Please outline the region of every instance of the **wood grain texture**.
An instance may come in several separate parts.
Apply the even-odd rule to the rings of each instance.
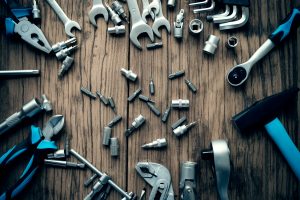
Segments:
[[[299,5],[296,0],[290,1],[285,0],[279,1],[251,1],[249,24],[240,29],[228,32],[220,32],[217,27],[205,20],[206,14],[194,15],[188,5],[189,0],[178,0],[176,10],[168,10],[163,0],[163,11],[173,27],[173,23],[180,8],[185,9],[184,39],[179,41],[162,29],[163,48],[155,50],[146,50],[144,46],[151,41],[143,36],[139,38],[144,49],[143,51],[136,49],[129,40],[130,27],[126,24],[127,32],[125,36],[113,37],[106,32],[107,27],[113,26],[111,22],[107,25],[101,17],[97,20],[97,30],[90,24],[87,13],[92,6],[92,1],[67,1],[57,0],[69,17],[81,24],[82,32],[76,32],[79,48],[74,54],[75,64],[62,81],[57,78],[57,73],[61,63],[54,57],[37,52],[23,42],[9,40],[2,32],[0,36],[0,69],[41,69],[40,78],[31,78],[0,80],[0,122],[16,111],[26,102],[45,93],[53,103],[54,113],[63,114],[66,120],[65,128],[57,142],[62,149],[66,135],[70,138],[72,148],[88,159],[100,170],[107,173],[121,188],[138,193],[146,186],[148,196],[151,189],[133,169],[138,161],[158,162],[164,165],[170,170],[174,192],[179,195],[180,163],[186,161],[198,161],[197,188],[199,199],[217,199],[217,194],[214,177],[209,163],[201,160],[200,150],[209,146],[212,139],[227,139],[230,144],[232,168],[229,189],[229,199],[299,199],[300,189],[299,183],[276,146],[263,129],[249,134],[241,134],[232,126],[231,117],[259,99],[300,84],[299,74],[300,58],[300,37],[299,30],[290,37],[281,47],[274,50],[252,69],[250,78],[243,87],[237,89],[230,86],[224,80],[226,72],[235,62],[240,63],[247,60],[265,40],[292,8]],[[93,174],[88,170],[76,170],[44,167],[24,193],[21,199],[82,199],[92,188],[84,188],[83,182]],[[113,130],[112,135],[120,140],[120,158],[111,158],[109,148],[104,148],[101,144],[103,128],[115,115],[110,108],[106,107],[97,100],[92,100],[80,93],[81,85],[94,91],[101,91],[104,95],[114,97],[117,111],[124,119]],[[155,95],[151,97],[162,114],[173,99],[190,99],[190,109],[186,111],[173,110],[166,124],[161,122],[161,118],[154,115],[143,101],[137,99],[132,103],[127,102],[127,97],[141,86],[144,95],[150,96],[148,85],[153,78],[156,88]],[[63,25],[46,1],[41,1],[42,22],[41,28],[51,43],[66,40]],[[292,107],[279,116],[297,147],[300,148],[299,125],[300,101],[291,103]],[[15,129],[0,140],[0,156],[14,145],[28,137],[29,124]],[[172,134],[171,125],[185,114],[189,122],[198,121],[198,125],[185,136],[179,139]],[[209,34],[219,36],[221,40],[215,56],[208,56],[201,53]],[[22,163],[12,168],[10,175],[0,179],[0,192],[16,181],[26,163]],[[140,146],[145,143],[164,136],[168,140],[168,148],[158,151],[142,150]],[[145,115],[146,123],[129,138],[125,138],[124,132],[139,114]],[[204,21],[204,31],[197,37],[188,34],[188,22],[196,17]],[[136,83],[127,82],[119,73],[122,67],[132,70],[139,75]],[[234,53],[225,48],[225,43],[229,35],[236,35],[240,42]],[[167,75],[178,70],[185,70],[185,77],[170,81]],[[198,92],[194,95],[184,83],[184,78],[191,80],[198,88]],[[40,126],[51,116],[42,114],[34,123]],[[120,199],[120,195],[113,191],[108,199]],[[1,5],[0,14],[6,13]],[[138,1],[141,9],[142,2]]]

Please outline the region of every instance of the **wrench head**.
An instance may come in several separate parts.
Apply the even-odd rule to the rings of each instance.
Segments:
[[[131,41],[137,48],[142,49],[140,42],[138,40],[139,35],[143,33],[147,33],[149,37],[152,42],[154,41],[154,37],[153,32],[150,26],[145,23],[145,22],[141,20],[140,22],[133,25],[130,34],[130,39]]]
[[[81,28],[79,24],[77,22],[70,20],[71,21],[67,21],[65,24],[65,31],[67,35],[71,37],[75,37],[75,35],[71,33],[71,31],[74,27],[75,28],[79,30],[81,30]]]
[[[102,15],[107,23],[108,19],[108,12],[106,8],[102,5],[94,5],[90,11],[89,14],[89,19],[92,24],[96,27],[97,27],[96,21],[96,17],[99,15]]]
[[[152,27],[153,31],[157,37],[161,38],[161,35],[159,31],[159,28],[163,26],[167,29],[168,33],[170,33],[170,24],[168,20],[164,17],[159,17],[161,18],[155,18],[155,20]]]
[[[160,3],[158,1],[154,0],[149,4],[149,7],[152,12],[153,10],[156,16],[157,15],[158,15],[160,11]]]
[[[142,14],[142,18],[145,23],[147,23],[147,20],[146,18],[149,14],[151,16],[152,20],[155,20],[155,15],[153,11],[152,10],[144,9]]]

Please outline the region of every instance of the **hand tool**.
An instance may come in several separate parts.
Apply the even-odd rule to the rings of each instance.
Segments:
[[[167,4],[168,8],[172,8],[173,9],[176,5],[176,0],[168,0]]]
[[[185,71],[183,70],[182,70],[169,74],[168,78],[171,80],[181,77],[185,75]]]
[[[108,186],[108,181],[112,179],[106,174],[104,172],[103,174],[96,183],[93,187],[91,192],[83,199],[86,200],[92,200],[95,196],[96,194],[101,193],[104,189],[105,191],[106,186]]]
[[[156,116],[160,116],[160,112],[158,108],[152,103],[151,102],[147,102],[147,104],[150,109]]]
[[[188,161],[186,162],[181,163],[180,168],[180,181],[179,185],[180,191],[180,199],[183,200],[196,200],[196,171],[197,163],[195,162]]]
[[[46,111],[47,112],[51,112],[53,110],[52,105],[48,98],[47,98],[45,94],[44,93],[41,97],[43,102],[42,103],[42,109]]]
[[[211,11],[214,10],[215,6],[215,1],[213,0],[211,0],[211,2],[210,6],[198,9],[194,9],[193,12],[195,14],[203,12]],[[201,1],[203,2],[199,2],[198,4],[196,3],[192,3],[188,5],[193,6],[203,5],[209,2],[210,1]]]
[[[138,162],[135,167],[137,172],[148,184],[152,186],[152,190],[148,199],[152,200],[156,199],[163,200],[175,200],[174,193],[171,181],[171,176],[169,171],[166,167],[162,165],[157,163],[147,162]]]
[[[112,128],[110,127],[104,127],[102,141],[102,145],[107,146],[111,145],[110,144],[110,140],[111,138]]]
[[[186,79],[185,78],[185,82],[189,89],[194,93],[198,92],[197,91],[197,88],[196,87],[190,80]]]
[[[213,23],[218,24],[224,23],[232,21],[236,19],[238,14],[238,9],[236,5],[233,5],[232,8],[232,12],[230,11],[231,9],[229,5],[225,5],[226,8],[224,13],[222,13],[210,16],[207,16],[207,20],[209,21],[213,21]]]
[[[155,15],[153,11],[151,9],[149,4],[149,0],[142,0],[143,6],[142,18],[145,23],[147,23],[147,21],[146,17],[149,15],[150,15],[153,21],[155,19]]]
[[[144,124],[146,119],[143,117],[145,116],[139,115],[137,118],[136,117],[132,123],[131,127],[125,131],[125,136],[128,137],[136,130]]]
[[[121,68],[121,74],[127,79],[134,82],[137,80],[137,74],[133,73],[132,70],[126,70],[125,68]]]
[[[220,199],[221,200],[228,200],[228,189],[230,174],[230,151],[227,142],[224,140],[215,140],[211,142],[211,148],[207,150],[203,150],[201,151],[201,155],[202,159],[207,160],[211,160],[212,162],[212,166],[215,178],[216,178],[217,188]]]
[[[126,32],[125,25],[122,25],[118,26],[110,27],[109,26],[108,31],[109,34],[113,34],[117,35],[124,34]]]
[[[90,98],[95,100],[97,97],[96,95],[86,88],[85,87],[81,87],[80,89],[82,93],[89,97],[90,97]]]
[[[287,16],[275,31],[270,35],[268,40],[256,51],[248,61],[242,64],[240,64],[230,69],[226,76],[227,80],[231,86],[239,86],[245,82],[246,81],[253,66],[255,64],[259,61],[266,55],[276,46],[277,46],[292,32],[296,31],[296,30],[300,25],[300,8],[294,8],[291,13]]]
[[[146,188],[143,188],[141,192],[141,194],[139,200],[144,200],[145,198],[146,192]]]
[[[146,102],[147,104],[147,102],[156,103],[154,101],[150,99],[151,98],[144,95],[139,95],[139,99],[142,101]]]
[[[166,123],[167,120],[169,116],[171,110],[171,106],[167,107],[167,108],[163,114],[162,117],[162,122]]]
[[[3,22],[2,21],[0,23],[3,24],[7,36],[13,36],[14,34],[18,35],[21,39],[35,48],[40,50],[48,54],[51,52],[51,47],[49,43],[40,28],[39,28],[34,24],[29,21],[28,18],[30,18],[32,13],[32,8],[26,8],[22,6],[15,0],[4,0],[4,2],[9,10],[10,10],[11,16],[12,17],[9,17],[5,18]]]
[[[129,103],[130,102],[133,102],[136,97],[140,94],[141,94],[142,90],[140,87],[139,89],[138,89],[131,94],[128,98]]]
[[[77,163],[66,161],[56,160],[44,159],[44,161],[45,165],[52,166],[54,166],[66,168],[74,168],[83,169],[85,168],[85,164],[81,163]]]
[[[299,89],[297,88],[291,88],[280,93],[267,97],[262,100],[258,101],[248,108],[233,117],[232,120],[234,124],[240,132],[248,132],[252,130],[257,127],[264,126],[270,136],[278,147],[281,152],[296,175],[299,181],[300,179],[300,170],[299,166],[300,160],[300,152],[292,141],[287,132],[282,124],[276,116],[278,115],[280,111],[284,109],[286,106],[290,105],[293,100],[296,99]]]
[[[99,97],[100,101],[105,105],[108,105],[109,103],[106,97],[103,95],[98,91],[96,93]]]
[[[39,24],[40,24],[41,20],[41,16],[39,6],[38,8],[37,1],[35,0],[33,0],[32,11],[32,17],[34,21],[34,23]]]
[[[197,19],[192,19],[194,20],[190,21],[189,28],[189,32],[195,35],[198,35],[202,32],[203,28],[203,22],[201,20]]]
[[[157,15],[156,13],[155,19],[152,26],[152,29],[154,33],[157,37],[161,38],[161,33],[160,35],[159,28],[160,28],[164,26],[167,30],[169,34],[170,32],[170,24],[168,20],[164,17],[161,3],[161,0],[158,0],[159,2],[160,7],[158,8],[160,9],[158,13]]]
[[[108,16],[109,18],[108,12],[104,5],[103,4],[102,0],[93,0],[93,5],[88,15],[89,15],[89,19],[92,24],[96,27],[97,27],[96,18],[97,15],[103,15],[104,19],[107,23],[108,19]]]
[[[146,47],[148,50],[155,49],[163,47],[163,43],[161,42],[157,42],[148,44],[147,45]]]
[[[210,1],[208,0],[205,0],[197,2],[189,3],[189,6],[197,6],[206,4]]]
[[[94,180],[99,176],[97,174],[93,174],[91,177],[84,182],[84,186],[87,187],[92,183],[94,182]]]
[[[111,190],[111,186],[107,184],[106,187],[106,189],[99,195],[98,199],[101,200],[106,200],[107,199],[109,194]],[[125,199],[126,200],[126,196]]]
[[[171,108],[182,109],[188,109],[189,107],[189,100],[182,99],[178,99],[176,100],[172,100],[171,106],[173,107]]]
[[[174,23],[174,37],[178,39],[181,39],[183,36],[183,29],[184,13],[184,9],[181,9],[178,14],[177,13],[176,19]]]
[[[228,49],[232,49],[236,48],[239,42],[237,37],[233,36],[232,36],[228,37],[225,47],[226,46]]]
[[[151,79],[149,85],[149,91],[151,95],[154,95],[155,93],[155,87],[153,79]]]
[[[150,10],[154,12],[155,16],[158,15],[158,14],[160,10],[160,0],[151,0],[153,1],[149,4]]]
[[[119,142],[118,138],[112,137],[114,138],[110,138],[110,152],[112,157],[118,157],[119,155],[120,148],[119,143]]]
[[[150,149],[159,148],[163,148],[167,146],[167,142],[166,138],[159,138],[161,139],[157,139],[149,143],[145,144],[141,146],[144,149]]]
[[[177,137],[181,136],[186,133],[193,127],[197,124],[197,122],[193,122],[187,125],[178,126],[178,127],[173,130],[173,132]]]
[[[61,67],[60,68],[58,74],[58,76],[61,80],[63,77],[66,73],[72,66],[74,62],[74,58],[73,58],[69,56],[67,56],[64,60]]]
[[[108,98],[109,105],[116,114],[116,108],[115,103],[113,97],[108,97],[107,100]]]
[[[56,115],[51,117],[42,131],[39,127],[31,126],[31,132],[28,138],[24,141],[16,145],[0,157],[0,164],[1,174],[8,174],[4,172],[8,169],[9,164],[22,156],[26,153],[32,156],[21,176],[19,180],[11,187],[6,191],[0,195],[0,200],[11,199],[15,199],[18,194],[26,187],[40,168],[41,168],[48,153],[57,149],[57,147],[53,141],[51,141],[51,138],[59,133],[63,127],[64,123],[64,117],[61,115]]]
[[[53,153],[48,154],[47,157],[49,159],[64,159],[68,157],[69,157],[69,152],[70,150],[68,136],[67,138],[66,136],[65,141],[64,149],[60,149],[56,151]]]
[[[128,23],[129,23],[129,21],[124,9],[122,5],[116,0],[112,2],[112,9],[123,19]]]
[[[173,130],[180,126],[182,124],[188,119],[186,118],[188,117],[184,116],[182,117],[174,123],[171,125],[171,127]]]
[[[64,59],[68,56],[70,56],[71,52],[75,51],[78,47],[77,45],[73,45],[75,46],[71,46],[67,48],[61,50],[55,54],[58,60],[60,60]]]
[[[101,177],[103,176],[103,173],[101,172],[87,160],[79,154],[73,149],[72,150],[71,148],[70,153],[80,161],[83,163],[96,174]],[[118,192],[127,199],[133,199],[133,197],[131,196],[123,190],[110,179],[107,183],[110,185]]]
[[[40,75],[40,70],[3,70],[5,71],[0,70],[0,78],[19,77],[17,78],[21,77],[25,77],[38,76]]]
[[[34,98],[23,106],[20,111],[13,114],[7,118],[6,117],[5,121],[0,124],[0,136],[6,132],[7,132],[17,125],[18,124],[27,119],[31,119],[43,111],[48,112],[44,107],[43,103],[37,98]]]
[[[56,53],[60,51],[73,45],[73,47],[75,43],[76,45],[77,39],[74,37],[73,37],[69,39],[68,40],[59,42],[53,45],[52,46],[52,50]]]
[[[116,125],[116,124],[122,120],[122,116],[118,115],[112,119],[113,120],[109,122],[107,126],[111,128]]]
[[[61,21],[62,21],[64,25],[65,31],[66,34],[71,37],[75,37],[75,35],[71,33],[71,31],[74,27],[75,28],[80,31],[81,29],[80,25],[76,22],[71,20],[64,12],[60,6],[59,6],[55,0],[46,0],[47,2],[57,15]]]
[[[145,23],[142,18],[140,12],[137,2],[137,0],[130,0],[132,1],[127,1],[129,11],[131,15],[131,22],[132,26],[130,34],[130,39],[131,41],[137,48],[142,49],[140,42],[138,40],[139,35],[143,33],[146,33],[149,37],[152,42],[154,41],[154,37],[153,32],[150,26]]]
[[[120,24],[122,21],[117,13],[110,7],[108,3],[105,2],[105,5],[108,11],[110,17],[112,21],[116,26]]]
[[[203,48],[203,52],[204,52],[210,55],[214,55],[215,54],[215,50],[217,49],[220,39],[220,38],[214,35],[209,35],[209,37],[208,39],[205,43],[205,47]]]

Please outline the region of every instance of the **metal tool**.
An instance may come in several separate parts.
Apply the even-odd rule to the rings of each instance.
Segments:
[[[76,45],[72,46],[71,46],[67,48],[61,50],[55,54],[58,60],[60,60],[64,59],[68,56],[71,56],[69,55],[79,47]]]
[[[160,10],[160,6],[161,8],[160,4],[160,0],[151,0],[153,1],[149,4],[150,10],[154,12],[156,16],[157,14],[158,16],[158,14]]]
[[[174,37],[178,39],[181,39],[183,36],[183,29],[184,13],[184,9],[181,9],[178,14],[177,13],[176,19],[174,23]]]
[[[196,200],[196,171],[197,163],[195,162],[188,161],[186,162],[181,163],[180,168],[180,181],[179,185],[180,191],[180,199],[183,200]]]
[[[53,110],[52,105],[52,104],[46,96],[44,93],[41,97],[43,102],[42,103],[42,109],[47,112],[51,112]]]
[[[80,90],[81,92],[92,99],[96,100],[95,99],[98,97],[96,95],[86,88],[85,87],[81,87]]]
[[[254,65],[270,52],[275,46],[279,46],[280,43],[286,38],[291,34],[289,33],[296,31],[296,30],[300,25],[299,21],[300,17],[300,8],[294,8],[291,13],[287,16],[275,31],[270,35],[268,40],[256,51],[248,61],[242,64],[240,64],[234,67],[229,70],[226,76],[226,78],[230,85],[235,86],[240,86],[246,81],[253,66]]]
[[[64,117],[61,115],[56,115],[51,117],[42,130],[38,127],[31,125],[31,132],[28,138],[22,142],[18,144],[13,147],[0,157],[0,164],[1,174],[5,173],[7,178],[7,173],[5,172],[8,168],[7,165],[11,164],[11,162],[15,161],[25,154],[31,155],[31,158],[21,176],[19,180],[11,187],[6,191],[0,194],[0,199],[4,199],[8,198],[15,199],[23,190],[30,182],[35,174],[37,173],[38,169],[42,167],[47,154],[58,149],[54,141],[51,141],[51,138],[56,135],[60,132],[64,125]]]
[[[116,124],[122,120],[122,116],[118,115],[112,119],[113,120],[109,122],[107,126],[111,128],[116,125]]]
[[[297,96],[299,89],[295,87],[284,91],[280,93],[267,97],[262,100],[255,102],[254,104],[232,118],[232,121],[237,129],[241,132],[249,132],[258,127],[264,126],[268,133],[276,144],[297,177],[300,182],[300,170],[299,166],[300,160],[300,152],[289,136],[283,125],[277,117],[280,113],[283,110],[295,100]]]
[[[52,166],[54,166],[66,168],[74,168],[83,169],[85,168],[85,164],[81,163],[77,163],[66,161],[56,160],[44,159],[44,161],[45,165]]]
[[[40,74],[40,70],[3,70],[5,71],[0,70],[0,78],[5,78],[16,77],[20,78],[18,77],[24,77],[39,76]]]
[[[189,32],[195,35],[199,35],[202,32],[203,28],[203,22],[199,19],[194,19],[190,21],[189,28]]]
[[[159,138],[161,139],[157,139],[149,143],[145,144],[141,146],[144,149],[150,149],[159,148],[163,148],[167,146],[167,142],[166,138]]]
[[[117,13],[110,7],[108,3],[105,2],[105,5],[108,11],[110,17],[112,21],[116,26],[120,24],[122,21]]]
[[[186,118],[188,117],[184,116],[182,117],[174,123],[171,125],[171,127],[173,130],[180,126],[182,124],[188,119]]]
[[[148,44],[147,45],[146,47],[148,50],[155,49],[163,47],[163,43],[161,42],[157,42]]]
[[[75,35],[71,33],[71,31],[74,27],[75,28],[80,31],[81,29],[80,25],[76,22],[71,20],[64,12],[60,6],[59,6],[55,0],[46,0],[47,2],[57,15],[63,23],[64,25],[66,34],[71,37],[75,37]]]
[[[194,93],[198,92],[197,91],[197,88],[196,87],[190,80],[186,79],[185,78],[185,82],[189,89]]]
[[[226,9],[225,7],[225,12],[219,14],[207,16],[207,20],[209,21],[213,21],[213,23],[218,24],[227,22],[235,20],[237,17],[238,10],[236,5],[233,5],[232,7],[232,11],[231,13],[231,9],[229,5],[225,5]]]
[[[106,97],[103,95],[98,91],[96,93],[99,97],[100,101],[105,105],[108,105],[109,103]]]
[[[211,0],[210,5],[207,7],[202,8],[198,9],[194,9],[193,12],[194,13],[196,14],[199,13],[210,11],[214,10],[215,6],[215,1],[213,0]],[[207,3],[208,2],[210,1],[204,1],[200,2],[198,3],[200,4],[194,3],[189,4],[190,6],[203,5]]]
[[[139,200],[145,200],[146,196],[145,198],[146,192],[146,188],[143,188],[141,192],[141,194]]]
[[[147,21],[146,17],[149,15],[150,15],[153,21],[155,19],[155,15],[153,11],[151,9],[149,4],[149,0],[142,0],[143,6],[142,18],[145,23],[147,23]]]
[[[151,100],[150,97],[148,97],[144,95],[139,95],[139,99],[142,101],[146,102],[147,103],[148,102],[155,103],[155,101]]]
[[[112,179],[107,175],[104,172],[103,174],[99,179],[95,185],[93,186],[92,191],[83,199],[86,200],[92,200],[95,196],[97,194],[101,192],[105,187],[106,186],[108,185],[108,181]]]
[[[228,38],[225,46],[229,49],[233,49],[237,47],[235,46],[237,46],[239,42],[237,37],[233,36],[232,36],[228,37]]]
[[[136,117],[132,123],[131,127],[125,131],[126,138],[127,137],[129,137],[133,132],[139,128],[145,123],[146,119],[143,117],[145,116],[139,115],[137,118]]]
[[[130,34],[130,39],[131,41],[137,48],[142,49],[140,42],[138,40],[139,35],[143,33],[146,33],[149,37],[152,42],[154,41],[154,37],[153,32],[150,26],[146,24],[143,20],[141,16],[137,2],[137,0],[129,0],[131,1],[127,1],[129,11],[131,15],[131,22],[132,28]]]
[[[174,193],[171,181],[171,176],[169,171],[166,167],[162,165],[157,163],[147,162],[138,162],[135,167],[137,172],[148,184],[152,186],[152,189],[150,195],[148,199],[152,200],[156,199],[163,200],[175,200]]]
[[[122,5],[116,0],[114,1],[113,1],[112,5],[112,9],[123,19],[128,23],[129,23],[129,21],[125,11]]]
[[[188,109],[189,107],[189,100],[183,99],[179,99],[175,100],[172,100],[171,106],[173,107],[171,108],[182,109]]]
[[[64,159],[68,157],[69,157],[69,150],[70,152],[69,141],[67,137],[66,136],[65,142],[64,149],[60,149],[52,153],[48,154],[47,153],[47,158],[50,159]]]
[[[73,58],[69,56],[67,56],[64,60],[61,67],[60,68],[58,74],[58,76],[60,79],[63,78],[63,77],[72,66],[74,62],[74,58]]]
[[[185,71],[183,70],[182,70],[169,74],[168,78],[171,80],[181,77],[185,75]]]
[[[103,16],[105,21],[107,22],[108,20],[108,16],[109,18],[108,12],[104,5],[103,4],[102,0],[93,0],[93,5],[90,11],[89,12],[89,17],[90,23],[91,23],[96,27],[97,27],[96,18],[97,15],[101,15]]]
[[[176,5],[176,0],[168,0],[167,3],[168,8],[172,8],[173,9]]]
[[[109,146],[110,145],[110,141],[111,137],[112,129],[111,127],[104,127],[102,140],[102,144],[105,146]]]
[[[115,103],[113,97],[108,97],[109,106],[112,108],[115,113],[116,113],[116,108]]]
[[[132,70],[126,70],[125,68],[121,68],[121,74],[127,79],[134,82],[137,80],[137,74],[133,73]]]
[[[220,38],[214,35],[209,35],[209,36],[208,40],[205,43],[205,47],[203,48],[203,52],[204,52],[210,55],[214,55],[216,49],[217,49],[220,39]]]
[[[160,116],[160,110],[155,106],[156,105],[150,102],[147,102],[147,104],[150,109],[156,116]]]
[[[140,87],[139,89],[138,89],[131,94],[128,98],[129,103],[130,102],[133,102],[136,97],[140,94],[141,94],[142,90]]]
[[[157,37],[161,38],[161,34],[160,34],[159,30],[161,27],[165,27],[166,28],[168,33],[170,33],[170,22],[164,17],[162,9],[161,0],[157,0],[159,1],[160,8],[158,9],[160,9],[158,13],[157,15],[156,13],[155,19],[152,26],[152,29],[154,33]]]
[[[122,25],[118,26],[110,27],[109,26],[108,31],[109,34],[113,34],[117,35],[124,34],[126,32],[125,25]]]
[[[227,142],[224,140],[215,140],[211,142],[211,148],[207,150],[202,150],[201,155],[202,159],[206,160],[210,160],[213,161],[213,166],[212,164],[214,174],[216,179],[217,187],[220,200],[228,200],[228,189],[230,174],[230,150],[229,150]]]
[[[72,150],[71,148],[70,153],[80,161],[83,163],[96,174],[100,177],[104,176],[103,175],[103,173],[101,172],[87,160],[79,154],[73,149]],[[131,196],[123,190],[110,179],[106,182],[110,185],[118,192],[127,199],[133,199],[133,197]]]
[[[114,138],[110,138],[110,152],[112,157],[118,157],[119,155],[120,147],[118,138],[112,137]]]
[[[149,85],[149,91],[151,95],[154,95],[155,93],[155,87],[153,79],[151,79]]]
[[[51,47],[48,41],[43,33],[40,28],[39,28],[34,24],[29,21],[29,17],[30,19],[32,14],[33,9],[31,8],[26,8],[20,5],[17,1],[13,0],[3,0],[4,3],[10,11],[11,15],[11,17],[9,17],[5,18],[3,25],[5,29],[6,35],[9,36],[18,35],[20,38],[33,47],[42,51],[48,54],[51,52]]]
[[[47,112],[44,107],[42,102],[37,98],[34,98],[23,106],[20,111],[13,114],[7,118],[0,124],[0,136],[5,133],[12,129],[14,127],[19,124],[26,119],[31,119],[43,111],[45,111]]]
[[[166,123],[167,120],[169,116],[171,110],[171,106],[167,107],[167,108],[164,113],[163,112],[162,119],[161,118],[162,122]]]
[[[68,40],[59,42],[53,45],[52,46],[53,53],[54,52],[56,53],[62,50],[71,46],[75,46],[73,45],[76,44],[77,40],[75,37],[73,37],[69,39]]]
[[[84,182],[84,186],[87,187],[92,183],[94,182],[94,180],[99,176],[97,174],[93,174],[91,177]]]
[[[36,0],[33,0],[32,11],[32,17],[34,21],[36,24],[40,24],[41,20],[41,16],[39,7]]]
[[[177,137],[181,136],[185,134],[193,127],[197,124],[197,122],[193,122],[187,125],[186,125],[179,126],[173,130],[173,132]]]

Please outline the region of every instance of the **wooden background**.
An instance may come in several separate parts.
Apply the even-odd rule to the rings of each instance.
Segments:
[[[246,61],[267,38],[269,34],[296,4],[296,0],[289,1],[255,0],[251,1],[249,22],[244,28],[231,32],[220,32],[212,23],[208,23],[204,17],[208,14],[194,15],[186,0],[179,0],[174,11],[166,9],[166,1],[163,1],[163,12],[172,25],[180,8],[185,8],[184,40],[178,42],[164,30],[162,34],[163,48],[152,51],[146,50],[140,51],[133,46],[129,39],[129,28],[126,23],[126,36],[116,37],[107,34],[107,27],[112,25],[111,21],[107,26],[102,17],[98,19],[98,30],[89,23],[88,14],[93,1],[80,0],[68,1],[57,0],[68,16],[79,23],[82,28],[81,32],[76,31],[79,47],[75,54],[75,64],[62,81],[56,77],[61,63],[54,57],[37,52],[24,43],[11,41],[2,32],[0,36],[0,69],[41,69],[41,76],[37,78],[0,80],[0,121],[19,109],[26,102],[45,93],[54,105],[54,114],[63,114],[66,120],[65,127],[57,143],[62,149],[65,136],[71,137],[71,147],[92,162],[98,169],[109,174],[116,183],[126,190],[140,194],[142,188],[146,186],[148,196],[151,189],[136,172],[134,166],[139,161],[148,161],[161,163],[171,171],[173,187],[178,196],[179,174],[180,161],[198,161],[197,190],[200,199],[217,199],[217,192],[212,171],[209,162],[202,161],[199,154],[200,150],[209,146],[211,139],[227,139],[230,145],[232,166],[229,193],[230,199],[299,199],[300,187],[299,183],[276,146],[264,131],[257,131],[250,135],[241,134],[232,126],[231,117],[259,99],[299,84],[300,48],[300,38],[299,31],[295,34],[281,47],[274,50],[254,68],[248,81],[242,88],[236,89],[228,85],[224,79],[226,71],[234,65],[234,59],[238,62]],[[32,182],[22,197],[26,199],[81,199],[90,192],[90,188],[84,188],[83,183],[92,174],[90,170],[76,170],[45,167]],[[118,114],[122,115],[123,119],[113,130],[113,136],[118,137],[120,141],[120,157],[116,159],[111,158],[109,150],[100,144],[103,127],[115,116],[112,110],[95,100],[91,100],[79,92],[82,85],[94,91],[98,90],[107,96],[112,96],[115,100]],[[149,109],[145,103],[137,100],[133,103],[127,103],[127,96],[141,86],[144,94],[149,95],[148,84],[152,77],[155,83],[157,92],[152,98],[163,113],[173,98],[189,99],[191,104],[189,111],[172,111],[167,123],[163,124]],[[45,1],[40,1],[42,16],[41,27],[51,44],[67,39],[63,25]],[[280,117],[298,148],[300,148],[299,125],[300,102],[293,103],[291,108]],[[190,122],[197,119],[198,125],[186,136],[178,140],[171,132],[171,124],[185,114]],[[2,137],[0,143],[0,151],[1,155],[16,143],[28,137],[29,126],[24,126]],[[205,41],[210,33],[221,37],[220,45],[214,56],[207,56],[202,53]],[[143,151],[140,147],[143,143],[166,136],[168,143],[167,149],[160,151]],[[192,94],[187,88],[182,78],[171,81],[167,78],[170,73],[182,69],[186,71],[185,77],[195,83],[199,89],[196,94]],[[143,114],[147,120],[145,125],[127,140],[124,135],[124,131],[139,114]],[[188,33],[188,22],[196,17],[200,17],[204,23],[204,30],[199,37],[194,37]],[[14,182],[25,165],[20,163],[4,178],[0,179],[1,191]],[[140,77],[137,83],[128,83],[120,74],[120,67],[131,69]],[[240,41],[235,53],[226,49],[224,45],[229,35],[236,35]],[[41,126],[51,115],[44,115],[41,119],[34,122]],[[120,195],[114,191],[108,199],[121,199]],[[143,36],[140,40],[144,48],[150,40]],[[24,5],[32,2],[24,1]],[[1,14],[5,13],[1,7]]]

